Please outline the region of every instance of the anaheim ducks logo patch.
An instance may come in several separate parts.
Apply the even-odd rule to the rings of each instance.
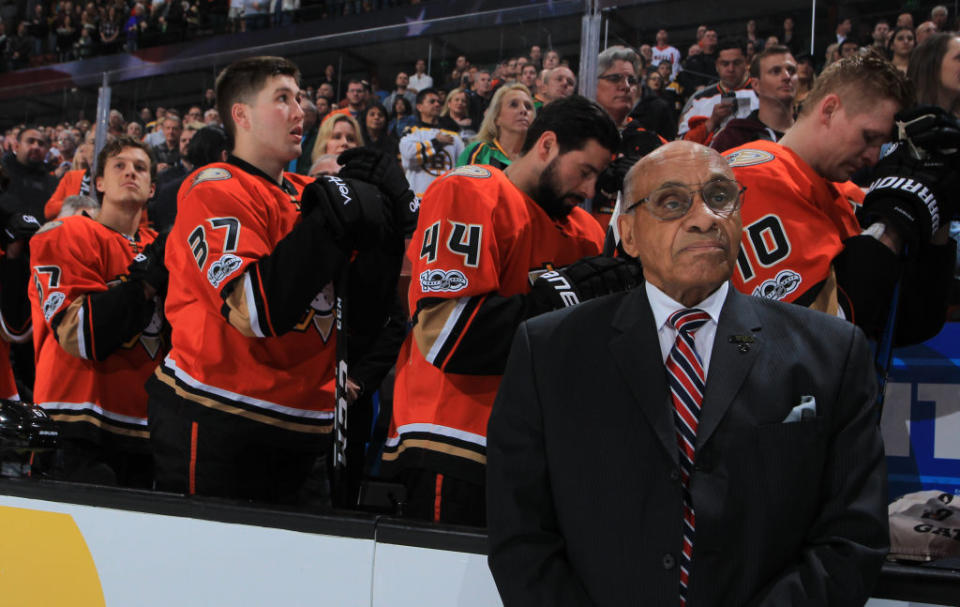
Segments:
[[[40,228],[35,234],[40,234],[54,229],[62,225],[64,223],[59,220],[55,220],[46,223],[42,226]]]
[[[776,157],[771,153],[766,151],[753,149],[743,149],[731,153],[726,156],[729,166],[732,168],[744,167],[757,165],[772,161]]]
[[[491,177],[492,173],[487,169],[481,166],[473,165],[465,165],[456,168],[447,175],[450,176],[455,175],[481,179]]]
[[[232,174],[227,169],[219,167],[213,167],[202,170],[194,176],[191,187],[195,186],[206,181],[212,181],[227,180],[232,178]]]

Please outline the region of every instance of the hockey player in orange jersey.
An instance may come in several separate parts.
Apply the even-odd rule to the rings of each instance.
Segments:
[[[884,329],[896,282],[901,275],[905,280],[897,325],[897,343],[915,343],[934,336],[943,325],[955,245],[948,237],[947,220],[957,206],[957,191],[951,189],[956,161],[932,153],[924,160],[916,159],[905,141],[878,163],[881,146],[893,137],[895,121],[918,141],[941,140],[954,151],[960,144],[960,125],[930,108],[909,109],[913,99],[906,78],[888,62],[869,56],[855,56],[831,65],[818,79],[797,120],[778,143],[757,141],[734,148],[725,154],[739,182],[746,187],[742,208],[743,234],[733,284],[741,292],[812,307],[851,320],[875,338]],[[875,182],[866,195],[850,179],[853,172],[875,164]]]
[[[159,298],[165,289],[166,273],[162,267],[162,242],[153,245],[157,233],[141,225],[141,213],[154,188],[155,162],[147,145],[126,136],[108,142],[99,155],[94,187],[103,199],[97,220],[80,214],[48,223],[30,240],[32,280],[29,288],[36,363],[34,398],[60,424],[63,446],[55,470],[63,479],[142,487],[152,487],[152,469],[147,430],[147,396],[143,386],[163,354],[161,334],[162,308]]]
[[[318,456],[329,448],[334,409],[333,384],[335,361],[334,280],[355,250],[378,245],[389,229],[385,208],[375,187],[330,175],[315,180],[283,171],[290,161],[300,156],[304,114],[300,105],[299,69],[292,62],[278,57],[255,57],[236,62],[223,70],[215,83],[218,106],[232,149],[226,162],[210,164],[188,176],[178,193],[178,213],[169,237],[166,264],[173,277],[166,300],[166,313],[172,328],[171,349],[148,384],[150,426],[159,488],[170,491],[294,503]]]
[[[593,296],[627,288],[637,283],[636,267],[611,258],[579,260],[600,254],[603,229],[578,203],[593,196],[597,176],[605,169],[620,142],[615,125],[600,106],[576,95],[546,105],[528,130],[521,156],[504,171],[488,166],[466,164],[432,183],[422,202],[418,224],[407,253],[413,267],[408,303],[415,323],[398,357],[392,423],[383,456],[383,473],[400,478],[407,485],[406,517],[474,525],[483,525],[487,418],[498,388],[514,331],[525,318]]]

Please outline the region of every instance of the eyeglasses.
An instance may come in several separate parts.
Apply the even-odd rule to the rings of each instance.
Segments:
[[[598,78],[615,85],[625,80],[630,87],[638,85],[638,80],[636,76],[625,74],[610,74],[598,76]]]
[[[670,184],[653,191],[646,197],[639,200],[627,207],[627,214],[646,201],[648,211],[656,218],[665,221],[679,219],[686,215],[692,207],[695,194],[699,193],[706,206],[715,214],[721,217],[728,217],[739,208],[742,195],[747,189],[734,180],[723,178],[710,180],[697,189],[684,184]]]

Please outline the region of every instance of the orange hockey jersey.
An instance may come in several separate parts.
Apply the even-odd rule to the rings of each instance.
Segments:
[[[161,336],[162,312],[158,304],[147,328],[108,355],[99,359],[97,341],[106,337],[97,333],[98,315],[107,313],[90,297],[122,281],[133,258],[156,237],[155,231],[140,226],[135,238],[128,237],[86,216],[78,215],[50,222],[30,240],[32,283],[29,288],[36,364],[34,399],[55,420],[66,423],[62,426],[65,435],[101,442],[108,440],[123,442],[130,448],[147,450],[147,396],[143,385],[154,370],[162,354]]]
[[[300,220],[298,199],[305,185],[313,179],[286,172],[281,186],[241,159],[225,163],[212,163],[188,176],[179,192],[177,218],[167,240],[165,262],[171,277],[164,310],[172,327],[171,351],[157,370],[156,377],[186,399],[217,410],[304,434],[329,433],[332,426],[334,399],[335,340],[332,284],[328,283],[304,312],[300,322],[290,331],[277,335],[272,326],[255,262],[270,254]],[[224,288],[234,280],[238,281],[225,297]]]
[[[854,213],[865,195],[854,183],[836,183],[825,180],[791,149],[770,141],[755,141],[732,149],[724,154],[733,169],[736,179],[746,188],[741,211],[743,230],[737,264],[732,280],[735,287],[745,293],[802,305],[837,315],[841,298],[832,266],[833,259],[843,250],[843,241],[862,232]]]
[[[383,457],[385,473],[405,467],[423,467],[477,482],[483,482],[488,417],[502,377],[498,374],[478,374],[487,351],[497,350],[506,353],[520,319],[512,323],[493,320],[481,321],[483,307],[496,297],[508,297],[529,292],[532,279],[549,268],[565,266],[584,257],[600,254],[604,233],[595,220],[578,207],[566,219],[554,221],[499,170],[489,166],[467,164],[436,180],[428,189],[420,209],[418,225],[406,254],[413,265],[408,301],[417,323],[402,345],[397,364],[393,417]],[[453,372],[451,362],[470,341],[478,352],[477,367]]]

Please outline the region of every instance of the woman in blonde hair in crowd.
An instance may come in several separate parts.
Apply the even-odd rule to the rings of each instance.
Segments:
[[[325,154],[339,154],[347,150],[364,145],[359,124],[353,117],[347,114],[334,114],[327,117],[321,125],[311,155],[311,162],[315,162],[321,156]]]
[[[516,83],[502,86],[496,91],[485,114],[475,141],[466,147],[457,160],[457,166],[469,164],[488,164],[502,169],[509,165],[520,153],[527,131],[535,116],[534,104],[529,89],[523,84]]]
[[[469,102],[466,90],[458,87],[450,91],[445,100],[439,121],[439,127],[456,132],[466,142],[474,138],[477,134],[477,127],[474,123],[469,111]]]

